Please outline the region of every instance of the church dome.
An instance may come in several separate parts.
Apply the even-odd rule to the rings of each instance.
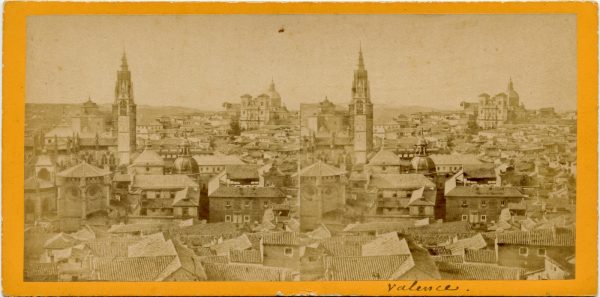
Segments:
[[[178,174],[195,174],[199,172],[199,167],[195,159],[190,156],[181,156],[176,159],[175,160],[173,164],[173,173]]]
[[[191,156],[190,151],[191,144],[188,139],[184,139],[182,150],[180,155],[174,160],[173,167],[173,173],[178,174],[195,174],[199,173],[199,168],[198,164],[195,159]]]
[[[415,152],[415,156],[411,161],[411,168],[414,173],[419,173],[427,175],[436,173],[436,169],[434,161],[428,156],[427,149],[428,144],[426,140],[423,136],[423,132],[421,130],[421,135],[418,139],[416,146]]]
[[[276,91],[274,82],[272,80],[266,93],[271,99],[281,99],[281,98],[280,94]]]
[[[411,167],[415,173],[428,174],[435,173],[436,169],[434,161],[428,156],[415,156],[411,161]]]

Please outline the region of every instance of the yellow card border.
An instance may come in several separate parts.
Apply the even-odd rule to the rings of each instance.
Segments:
[[[586,2],[438,3],[170,3],[163,2],[135,3],[100,2],[90,3],[56,2],[13,2],[5,3],[4,9],[3,64],[3,166],[2,209],[3,223],[2,260],[3,294],[8,295],[245,295],[305,294],[311,292],[318,294],[369,295],[595,295],[597,291],[597,194],[598,78],[598,32],[597,4]],[[137,15],[154,14],[573,14],[577,15],[578,69],[578,101],[577,176],[576,279],[559,281],[421,281],[418,286],[433,286],[431,291],[417,290],[388,290],[388,284],[411,286],[411,281],[311,282],[171,282],[167,283],[99,282],[61,283],[23,282],[24,226],[23,169],[24,151],[24,126],[26,17],[37,15],[71,15],[75,14]],[[446,286],[459,287],[457,291],[439,291]]]

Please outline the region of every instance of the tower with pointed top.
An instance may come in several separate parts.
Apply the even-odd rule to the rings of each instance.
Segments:
[[[119,161],[119,165],[127,165],[131,163],[131,155],[136,151],[136,104],[134,103],[133,88],[131,80],[131,74],[128,68],[127,59],[125,53],[123,53],[121,67],[117,72],[117,79],[115,89],[115,99],[112,107],[113,125],[116,125],[116,129],[113,130],[117,138],[117,148]]]
[[[508,101],[509,108],[510,107],[518,107],[519,105],[519,96],[517,92],[515,90],[513,84],[512,78],[509,78],[509,81],[507,89]]]
[[[373,107],[370,96],[370,90],[367,70],[365,68],[362,50],[360,48],[357,68],[354,72],[352,88],[352,101],[349,107],[350,122],[353,135],[353,145],[356,164],[365,164],[367,161],[367,155],[372,151],[373,143]]]

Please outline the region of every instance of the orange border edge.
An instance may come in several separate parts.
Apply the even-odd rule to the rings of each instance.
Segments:
[[[3,225],[2,282],[5,295],[184,295],[252,295],[299,294],[382,295],[589,295],[597,295],[597,249],[598,157],[597,153],[598,117],[598,23],[597,4],[585,2],[433,3],[191,3],[177,3],[155,2],[148,3],[106,2],[85,3],[81,2],[27,2],[11,1],[4,4],[3,67],[3,169],[2,207]],[[578,135],[577,142],[577,160],[578,164],[576,250],[579,260],[576,266],[576,280],[550,281],[424,281],[418,283],[428,286],[452,284],[461,287],[459,291],[442,292],[432,291],[388,291],[388,281],[342,282],[247,282],[239,283],[223,282],[117,283],[48,283],[23,281],[24,227],[23,171],[26,32],[26,17],[36,15],[109,14],[114,15],[177,14],[335,14],[577,14],[578,70]]]

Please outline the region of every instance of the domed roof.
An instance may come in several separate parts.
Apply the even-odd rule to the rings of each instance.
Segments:
[[[415,156],[411,161],[411,167],[415,173],[423,173],[421,174],[435,173],[436,169],[434,161],[428,156]]]
[[[507,93],[509,98],[517,98],[518,100],[519,96],[518,93],[514,90],[513,81],[512,83],[512,78],[510,78],[509,81]]]
[[[281,99],[281,98],[280,94],[276,91],[274,82],[272,80],[271,83],[269,86],[269,88],[266,93],[272,99]]]
[[[415,157],[411,161],[411,166],[412,170],[416,173],[426,174],[435,173],[436,169],[433,159],[428,156],[427,149],[427,142],[423,135],[423,130],[421,130],[420,136],[415,147]]]
[[[178,156],[180,157],[176,158],[173,164],[173,173],[180,174],[195,174],[199,172],[199,168],[198,164],[195,159],[190,156]]]
[[[181,155],[177,158],[175,160],[173,164],[173,173],[180,174],[194,174],[199,173],[199,167],[197,161],[191,156],[190,151],[191,142],[186,138],[183,141]]]

